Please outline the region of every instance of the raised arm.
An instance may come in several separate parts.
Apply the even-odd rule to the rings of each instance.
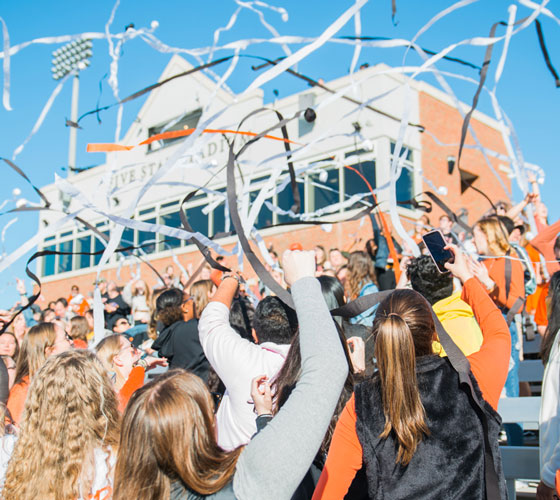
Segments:
[[[508,326],[503,316],[478,279],[474,277],[473,273],[464,254],[455,245],[449,245],[455,256],[454,263],[446,263],[445,267],[453,273],[463,284],[462,299],[470,305],[483,334],[483,342],[479,351],[468,356],[472,371],[481,389],[484,399],[497,410],[498,400],[507,376],[511,346],[511,339]]]
[[[206,356],[211,365],[227,387],[236,381],[246,369],[252,371],[251,359],[258,347],[242,337],[232,328],[229,322],[230,307],[238,289],[238,279],[233,275],[227,275],[221,282],[212,299],[203,311],[198,324],[199,340]]]
[[[528,193],[523,200],[511,208],[507,211],[506,216],[513,220],[518,217],[521,212],[531,203],[535,202],[538,198],[538,194]]]
[[[560,264],[556,259],[554,251],[554,244],[557,236],[560,231],[560,218],[557,222],[549,226],[545,229],[538,233],[538,235],[530,241],[531,245],[539,251],[545,258],[547,262],[546,265],[551,276],[553,274],[560,269]]]
[[[313,252],[285,252],[284,265],[286,281],[290,285],[299,323],[302,374],[289,398],[275,417],[250,443],[240,456],[234,480],[234,490],[237,498],[244,500],[265,498],[290,499],[309,468],[319,448],[337,403],[347,375],[347,364],[335,326],[322,296],[319,282],[314,278],[315,264]]]

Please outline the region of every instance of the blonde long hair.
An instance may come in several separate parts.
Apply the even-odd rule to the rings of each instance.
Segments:
[[[377,287],[377,281],[374,267],[372,259],[366,252],[360,251],[355,251],[350,254],[347,266],[348,272],[346,280],[347,289],[347,293],[350,300],[353,300],[358,297],[361,290],[366,284],[371,283],[375,284]]]
[[[121,334],[114,334],[106,337],[98,343],[95,347],[95,351],[99,360],[100,360],[106,370],[110,372],[114,371],[113,361],[115,356],[120,352],[121,348],[120,337],[121,339]]]
[[[55,325],[51,323],[40,323],[30,328],[22,343],[20,352],[17,359],[16,370],[14,385],[22,382],[27,375],[31,380],[34,375],[43,365],[47,358],[45,351],[48,347],[52,347],[56,340],[56,334]]]
[[[396,462],[406,466],[412,458],[423,436],[430,433],[425,421],[425,410],[420,398],[416,375],[416,357],[432,353],[432,341],[435,329],[429,304],[422,296],[413,290],[401,289],[394,292],[379,305],[373,325],[373,331],[375,338],[375,355],[377,362],[385,420],[385,427],[379,438],[385,439],[394,431],[398,445]]]
[[[204,309],[207,305],[209,301],[209,295],[212,291],[215,286],[211,280],[199,280],[194,283],[191,287],[189,293],[193,297],[194,303],[195,318],[200,318],[201,315]]]
[[[201,495],[209,495],[222,489],[232,478],[242,447],[227,453],[216,444],[212,396],[202,380],[194,374],[181,370],[171,370],[138,390],[132,395],[124,415],[115,473],[113,500],[151,500],[169,498],[171,481],[179,479],[188,488]]]
[[[114,447],[118,445],[119,429],[119,417],[116,396],[106,372],[94,354],[87,350],[73,350],[50,357],[31,382],[21,424],[20,435],[7,469],[5,485],[2,494],[3,500],[73,500],[87,497],[94,479],[94,449],[105,446]]]
[[[495,217],[485,218],[478,221],[476,224],[485,235],[488,243],[488,251],[491,256],[504,256],[510,249],[510,245],[506,236],[508,233],[504,225]]]

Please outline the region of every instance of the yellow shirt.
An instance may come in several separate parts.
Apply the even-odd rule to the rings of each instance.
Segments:
[[[456,344],[466,356],[478,351],[482,344],[482,333],[479,326],[474,317],[471,307],[461,299],[461,291],[437,302],[433,307],[435,313],[445,329]],[[438,341],[433,341],[433,352],[442,356],[446,356],[444,349]]]

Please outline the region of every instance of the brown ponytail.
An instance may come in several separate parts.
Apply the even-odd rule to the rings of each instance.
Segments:
[[[380,377],[385,426],[380,438],[387,438],[393,430],[399,445],[396,462],[406,466],[412,458],[422,437],[430,432],[425,421],[425,411],[421,401],[416,378],[416,357],[432,353],[431,343],[434,331],[434,326],[429,305],[425,299],[412,290],[397,290],[379,306],[374,324],[374,333],[376,337],[375,355]]]

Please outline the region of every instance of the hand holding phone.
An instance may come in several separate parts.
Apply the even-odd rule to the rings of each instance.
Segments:
[[[450,271],[445,266],[445,264],[454,262],[454,254],[447,248],[448,244],[444,238],[442,232],[439,230],[433,230],[422,236],[422,238],[438,271],[443,274]]]
[[[470,268],[468,258],[457,246],[449,244],[446,248],[451,251],[454,255],[454,261],[446,263],[445,266],[454,276],[461,280],[463,284],[468,280],[474,276]]]

